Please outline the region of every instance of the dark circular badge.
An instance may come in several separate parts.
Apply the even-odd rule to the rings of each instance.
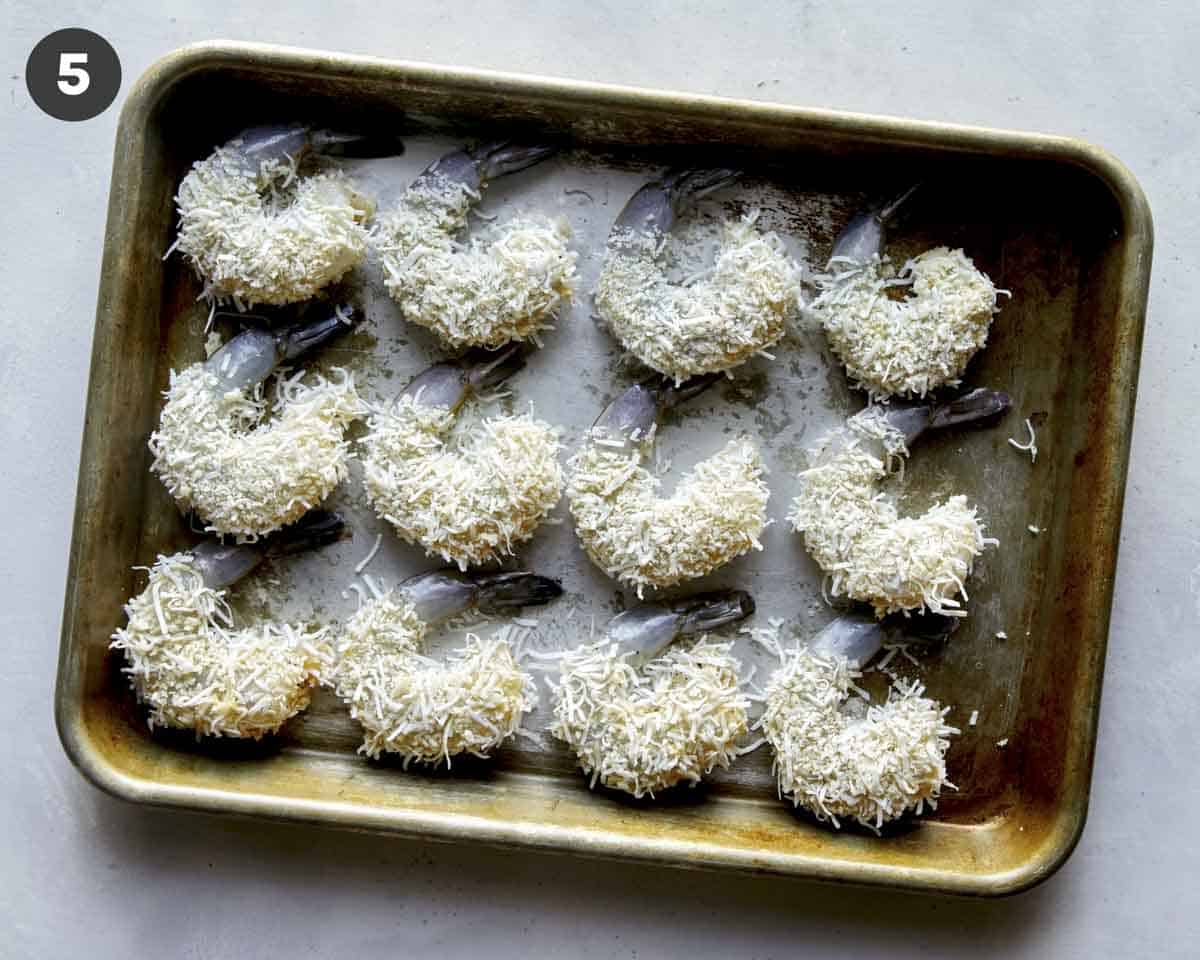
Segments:
[[[31,98],[48,115],[64,121],[81,121],[96,117],[112,104],[120,87],[121,69],[116,51],[103,37],[89,30],[76,28],[54,31],[38,43],[31,52],[26,65],[26,82]]]

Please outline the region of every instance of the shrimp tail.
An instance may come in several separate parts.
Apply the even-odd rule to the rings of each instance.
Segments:
[[[314,322],[303,321],[284,328],[275,334],[279,362],[283,363],[297,360],[328,341],[340,335],[355,326],[362,318],[361,312],[348,305],[336,307],[333,313]]]
[[[530,145],[519,144],[511,141],[497,141],[477,147],[469,152],[484,182],[521,171],[539,163],[558,152],[562,148],[557,144],[549,143]]]
[[[661,179],[645,184],[632,196],[614,223],[613,232],[631,231],[636,234],[657,233],[664,234],[670,231],[676,218],[687,203],[701,198],[727,185],[740,176],[740,171],[722,168],[710,169],[681,169],[668,172]]]
[[[437,364],[420,373],[407,384],[400,395],[416,398],[423,406],[445,408],[456,412],[471,394],[494,389],[525,367],[526,345],[514,343],[497,350],[477,349],[468,352],[458,359]]]
[[[836,239],[830,257],[831,268],[839,261],[846,262],[864,263],[881,254],[886,242],[886,229],[899,209],[904,205],[921,184],[914,184],[898,195],[887,201],[870,206],[853,217]]]
[[[266,558],[287,556],[328,545],[341,538],[345,530],[345,522],[338,514],[322,510],[315,510],[308,513],[297,522],[255,542],[243,543],[228,543],[219,538],[211,538],[195,546],[192,551],[194,566],[206,586],[212,589],[222,589],[244,578]]]
[[[414,187],[426,181],[444,179],[460,184],[477,193],[492,179],[509,175],[533,166],[557,152],[560,148],[556,144],[522,145],[509,141],[499,141],[485,144],[469,150],[457,150],[438,159],[423,172],[414,183]]]
[[[809,641],[808,649],[811,654],[827,659],[842,658],[855,662],[861,666],[871,659],[881,648],[884,638],[884,630],[879,621],[868,615],[856,614],[845,614],[832,621]]]
[[[476,586],[476,607],[480,612],[490,615],[513,611],[528,606],[545,605],[563,594],[561,582],[525,571],[480,574],[467,574]]]
[[[351,158],[376,158],[400,156],[406,151],[403,142],[397,135],[356,134],[326,129],[318,129],[310,132],[309,141],[312,150],[321,156]]]
[[[942,429],[950,427],[979,424],[988,424],[1006,414],[1011,406],[1011,398],[1006,392],[985,388],[977,388],[935,407],[931,413],[928,429]]]
[[[885,416],[888,423],[902,434],[908,447],[928,431],[960,427],[990,425],[1007,413],[1011,406],[1011,399],[1007,393],[986,388],[977,388],[943,403],[928,401],[894,401],[887,406]]]
[[[755,612],[756,606],[754,599],[748,592],[741,590],[726,591],[696,594],[681,602],[676,608],[683,616],[678,629],[678,636],[683,637],[699,635],[745,619]]]
[[[667,377],[657,378],[658,404],[660,412],[673,409],[685,402],[699,395],[724,378],[724,374],[720,372],[714,372],[694,376],[678,384]]]
[[[527,347],[522,343],[512,343],[498,350],[488,350],[484,349],[471,351],[460,360],[470,387],[477,392],[483,392],[499,386],[526,366]]]
[[[283,528],[266,538],[266,552],[268,556],[287,556],[329,545],[345,537],[349,531],[343,517],[335,512],[317,509],[310,511],[293,524]]]
[[[892,614],[883,618],[882,623],[885,633],[906,639],[912,639],[933,644],[944,642],[959,628],[962,618],[948,615],[928,612],[904,614]]]

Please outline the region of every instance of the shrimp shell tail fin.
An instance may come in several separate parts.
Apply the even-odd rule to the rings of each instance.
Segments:
[[[494,614],[518,610],[523,607],[544,605],[558,598],[563,592],[561,582],[525,571],[469,575],[477,588],[476,606],[483,614]]]
[[[271,535],[267,541],[266,553],[271,556],[285,556],[307,551],[332,544],[343,538],[349,530],[342,516],[335,512],[317,509],[305,514],[301,519]]]

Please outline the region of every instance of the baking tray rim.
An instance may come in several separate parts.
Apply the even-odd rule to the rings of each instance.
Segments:
[[[1086,823],[1141,349],[1153,243],[1152,217],[1146,196],[1131,172],[1109,151],[1077,138],[610,84],[239,41],[214,40],[183,46],[152,63],[133,85],[122,108],[117,129],[63,615],[54,704],[56,728],[68,758],[88,781],[113,797],[152,805],[385,832],[439,840],[460,840],[687,867],[718,868],[963,895],[1004,896],[1028,890],[1055,873],[1074,851]],[[1112,358],[1112,386],[1105,400],[1114,445],[1107,477],[1112,495],[1091,526],[1111,548],[1112,566],[1095,589],[1098,603],[1082,639],[1095,666],[1084,680],[1089,705],[1082,725],[1073,723],[1066,749],[1075,760],[1046,842],[1017,867],[997,872],[957,873],[859,861],[849,869],[844,862],[655,837],[634,842],[615,832],[543,824],[531,825],[454,813],[434,813],[192,787],[131,775],[109,760],[94,742],[85,718],[82,670],[73,669],[80,559],[91,538],[83,517],[97,480],[87,469],[101,433],[86,414],[102,390],[99,366],[107,335],[105,308],[125,281],[112,262],[124,247],[131,220],[122,214],[139,187],[126,160],[138,153],[147,116],[180,80],[204,70],[235,66],[257,66],[301,74],[353,69],[391,75],[431,86],[457,86],[632,107],[664,107],[698,117],[738,113],[743,119],[784,123],[797,130],[836,132],[863,142],[975,154],[1051,159],[1081,168],[1103,183],[1116,199],[1124,224],[1127,254],[1116,289],[1117,335]]]

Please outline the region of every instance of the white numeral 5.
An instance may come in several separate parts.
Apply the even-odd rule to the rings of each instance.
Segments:
[[[83,94],[90,87],[90,76],[84,67],[88,60],[88,55],[85,51],[78,53],[61,53],[59,60],[59,79],[56,84],[62,93],[69,96],[75,96]]]

